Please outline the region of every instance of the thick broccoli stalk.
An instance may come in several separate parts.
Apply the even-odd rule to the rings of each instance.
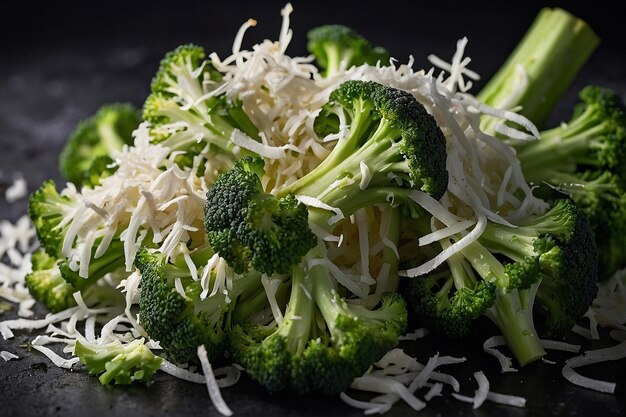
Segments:
[[[31,256],[32,266],[32,272],[28,273],[25,278],[26,285],[33,297],[44,304],[51,312],[55,313],[77,305],[73,295],[76,290],[63,278],[59,269],[59,265],[62,261],[50,256],[44,250],[39,249]]]
[[[502,66],[479,93],[476,98],[493,107],[511,109],[521,105],[520,113],[538,126],[543,125],[555,106],[598,44],[599,38],[586,23],[562,9],[554,9],[544,8],[539,14],[523,38]],[[491,134],[499,120],[488,116],[480,127]]]
[[[626,192],[626,111],[623,101],[614,91],[596,86],[586,86],[579,94],[581,101],[576,107],[570,121],[552,129],[542,132],[540,141],[515,145],[526,179],[540,186],[549,185],[540,190],[548,198],[557,198],[564,193],[568,194],[589,218],[595,234],[600,258],[600,279],[607,279],[617,270],[626,265],[626,255],[623,249],[626,244]]]
[[[308,41],[307,46],[308,51],[314,55],[318,64],[323,70],[324,77],[331,77],[348,69],[354,66],[359,66],[364,64],[375,65],[380,62],[381,65],[387,65],[389,61],[389,55],[385,48],[379,47],[374,47],[365,39],[352,29],[341,25],[325,25],[310,30],[307,34]]]
[[[208,94],[220,86],[222,76],[206,59],[204,50],[200,46],[190,45],[182,45],[167,54],[161,62],[160,67],[151,85],[151,94],[144,104],[143,117],[153,125],[153,135],[166,146],[175,151],[186,151],[188,158],[180,159],[181,164],[191,160],[190,156],[199,152],[208,144],[212,145],[212,150],[217,153],[232,156],[235,146],[230,140],[231,135],[236,128],[254,139],[258,139],[258,131],[243,110],[241,102],[231,100],[222,95],[214,95]],[[184,128],[158,129],[165,124],[181,123]],[[242,156],[250,153],[244,149],[240,149],[238,155]]]
[[[116,384],[130,384],[135,381],[149,383],[161,364],[162,358],[153,354],[144,344],[144,339],[138,339],[124,345],[118,341],[101,345],[79,340],[75,343],[74,353],[86,367],[89,375],[100,375],[99,379],[103,386],[112,382]]]
[[[263,292],[259,275],[254,273],[233,279],[233,285],[226,294],[219,292],[202,300],[200,296],[202,291],[200,281],[194,280],[182,256],[172,262],[168,262],[167,255],[142,248],[135,258],[135,265],[142,275],[139,309],[140,323],[151,338],[158,341],[172,359],[178,362],[186,362],[195,358],[197,346],[205,345],[210,361],[220,357],[225,349],[225,334],[230,325],[230,316],[239,296],[245,292]],[[191,254],[192,260],[200,270],[214,253],[209,247]],[[176,288],[176,279],[180,279],[180,285],[184,292],[184,297]],[[213,272],[210,280],[214,283],[216,278]],[[260,306],[251,304],[255,308]]]
[[[291,274],[291,294],[282,322],[276,326],[266,326],[246,324],[235,327],[230,338],[230,349],[235,360],[243,365],[251,376],[271,392],[287,390],[298,393],[319,392],[327,394],[336,394],[346,389],[355,377],[362,375],[370,365],[398,343],[398,339],[406,327],[407,314],[404,302],[399,295],[386,295],[378,309],[371,310],[361,306],[347,303],[339,294],[327,268],[323,265],[310,263],[306,273],[304,265],[295,265]],[[304,259],[309,262],[325,256],[324,246],[316,246]]]
[[[141,121],[139,111],[129,104],[109,104],[103,106],[92,116],[82,121],[71,135],[61,152],[59,162],[59,166],[61,173],[65,179],[79,186],[83,183],[85,174],[91,167],[95,159],[102,156],[111,156],[114,151],[120,151],[125,144],[132,145],[133,141],[132,133]]]

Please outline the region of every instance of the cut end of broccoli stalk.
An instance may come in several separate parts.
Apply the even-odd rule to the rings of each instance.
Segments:
[[[534,325],[533,316],[533,306],[536,293],[540,283],[537,283],[526,290],[520,290],[516,289],[499,294],[493,306],[488,310],[486,315],[498,326],[504,337],[509,347],[519,364],[523,366],[542,358],[546,353],[542,346]]]
[[[518,45],[502,66],[477,96],[482,101],[492,107],[508,109],[520,106],[520,113],[539,126],[544,123],[583,65],[599,43],[600,39],[584,21],[561,9],[552,9],[546,8],[541,10],[534,22]],[[493,133],[498,120],[488,116],[481,127],[488,133]]]

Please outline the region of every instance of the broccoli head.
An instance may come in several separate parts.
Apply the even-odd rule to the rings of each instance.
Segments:
[[[264,161],[260,158],[247,157],[236,162],[233,169],[220,175],[207,193],[205,213],[205,226],[210,244],[229,264],[238,273],[242,273],[251,268],[266,274],[289,272],[292,264],[296,263],[316,244],[316,239],[308,227],[308,213],[306,205],[299,203],[291,194],[280,199],[263,191],[260,177],[264,174]]]
[[[141,121],[139,113],[131,104],[109,104],[102,107],[92,116],[82,121],[71,135],[60,154],[59,166],[63,177],[78,186],[82,185],[86,172],[90,170],[93,162],[99,157],[110,157],[114,151],[120,151],[124,145],[132,145],[133,141],[132,133],[137,127]]]
[[[294,265],[291,275],[291,293],[283,319],[280,323],[269,326],[246,324],[236,326],[230,336],[230,350],[235,360],[243,365],[251,376],[271,392],[287,390],[298,393],[319,392],[327,394],[336,394],[346,389],[355,377],[362,375],[370,365],[398,343],[398,338],[405,330],[407,314],[404,302],[398,294],[385,295],[379,308],[373,310],[348,302],[340,296],[326,266],[322,264],[309,264],[306,274],[304,265]],[[304,259],[309,261],[326,254],[323,246],[316,246]]]
[[[173,151],[196,152],[199,143],[203,144],[201,149],[210,144],[213,152],[233,156],[234,145],[230,140],[231,135],[236,128],[254,139],[258,139],[258,131],[244,111],[241,102],[227,98],[224,94],[208,94],[220,86],[222,82],[222,76],[206,59],[204,50],[200,46],[190,45],[182,45],[167,54],[162,60],[158,71],[151,85],[151,94],[144,104],[143,118],[151,123],[153,136]],[[239,155],[246,155],[248,151],[241,149]]]
[[[140,381],[146,383],[150,382],[154,374],[159,368],[162,362],[162,358],[153,354],[144,344],[144,339],[137,339],[127,344],[117,341],[106,344],[98,344],[77,340],[74,349],[74,353],[86,367],[90,375],[100,375],[99,379],[102,385],[107,385],[112,382],[116,384],[130,384],[135,381]]]
[[[140,301],[139,305],[140,323],[151,338],[158,341],[172,359],[178,362],[186,362],[196,357],[196,346],[205,345],[210,360],[218,358],[223,353],[225,346],[225,336],[229,326],[231,314],[239,296],[245,293],[263,291],[259,275],[254,273],[241,277],[231,277],[233,285],[226,294],[219,292],[201,300],[202,287],[200,281],[193,280],[191,273],[182,256],[169,263],[166,255],[143,248],[139,252],[135,259],[135,265],[142,275]],[[190,255],[200,272],[214,252],[209,248],[198,250]],[[215,273],[212,273],[211,282],[215,282]]]
[[[595,233],[600,259],[600,279],[607,279],[618,269],[626,265],[626,256],[622,249],[626,242],[626,223],[624,213],[626,174],[626,112],[623,101],[615,91],[595,86],[588,86],[579,92],[581,102],[575,107],[571,121],[541,133],[541,140],[516,146],[521,165],[527,180],[542,186],[541,192],[548,198],[559,198],[564,193],[570,196],[588,217]]]
[[[47,180],[29,197],[29,215],[35,227],[41,245],[50,256],[56,258],[61,258],[63,241],[69,225],[63,220],[82,205],[82,202],[73,199],[69,196],[58,193],[53,180]]]
[[[383,66],[389,63],[389,54],[383,47],[373,47],[370,43],[351,28],[341,25],[325,25],[310,30],[307,35],[308,39],[307,49],[314,55],[325,76],[330,77],[353,66],[359,66],[365,64],[374,65],[380,62]]]
[[[32,254],[32,272],[28,273],[25,278],[25,283],[33,297],[44,304],[51,312],[55,313],[74,306],[77,304],[72,294],[77,290],[64,280],[59,269],[59,264],[63,261],[50,256],[43,250],[40,249]]]

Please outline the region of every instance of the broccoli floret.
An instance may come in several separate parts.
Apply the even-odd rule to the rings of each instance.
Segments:
[[[204,51],[201,47],[193,45],[182,45],[167,54],[161,62],[160,67],[151,85],[152,92],[144,104],[143,117],[153,125],[152,134],[164,145],[175,151],[183,151],[193,154],[210,144],[214,152],[232,156],[235,145],[229,140],[233,131],[237,128],[254,139],[258,139],[258,130],[244,112],[241,101],[228,99],[224,94],[206,96],[221,85],[222,75],[206,60]],[[242,156],[250,153],[242,148],[238,155]],[[182,122],[185,126],[172,127],[175,122]],[[204,144],[200,149],[196,149],[199,142]],[[163,129],[163,125],[170,125],[169,129]],[[178,163],[186,163],[181,158]]]
[[[229,264],[238,273],[243,273],[251,267],[262,273],[288,273],[291,269],[291,265],[298,262],[316,243],[316,237],[308,230],[308,212],[306,206],[300,203],[291,195],[278,199],[272,195],[264,192],[260,178],[264,172],[264,161],[260,158],[247,157],[237,162],[232,170],[220,175],[208,192],[205,214],[205,226],[210,244]]]
[[[307,47],[308,51],[314,55],[319,65],[323,70],[324,76],[331,77],[353,66],[359,66],[365,64],[374,65],[379,62],[383,65],[387,65],[389,61],[389,55],[385,48],[379,47],[374,47],[365,39],[352,29],[348,27],[340,25],[325,25],[310,30],[307,35],[308,40]]]
[[[70,260],[65,260],[58,265],[63,278],[76,290],[83,290],[91,286],[107,274],[119,270],[123,270],[125,266],[124,247],[124,243],[115,237],[111,242],[102,256],[96,257],[95,255],[98,245],[94,245],[87,270],[82,272],[78,269],[72,268]]]
[[[355,377],[362,375],[372,363],[397,344],[399,336],[404,332],[407,316],[404,302],[398,294],[390,294],[385,296],[380,307],[374,310],[346,302],[339,294],[326,266],[318,264],[310,264],[306,273],[303,265],[294,265],[291,275],[291,294],[282,323],[267,326],[246,324],[236,326],[230,336],[230,350],[235,360],[243,365],[251,376],[272,392],[286,390],[298,393],[317,392],[336,394],[346,389]],[[324,247],[320,245],[310,251],[304,260],[309,262],[326,255]]]
[[[249,158],[237,163],[232,171],[222,174],[208,191],[205,212],[205,225],[211,245],[237,270],[242,271],[254,261],[254,267],[267,274],[284,273],[314,245],[315,241],[307,223],[307,209],[293,197],[302,195],[316,198],[348,217],[361,208],[379,204],[388,205],[391,198],[395,204],[405,203],[410,206],[412,189],[420,189],[438,198],[444,193],[447,183],[445,140],[434,120],[410,94],[371,82],[350,81],[343,84],[331,94],[330,100],[316,120],[316,129],[320,132],[331,132],[340,111],[350,123],[350,134],[339,141],[329,156],[310,173],[273,195],[264,192],[261,185],[264,164],[260,158]],[[309,207],[309,222],[323,229],[329,229],[331,213]],[[362,163],[366,164],[372,174],[367,189],[361,190]],[[403,180],[406,186],[399,186],[390,179],[390,175]]]
[[[228,294],[217,293],[202,300],[200,296],[202,291],[201,283],[192,279],[191,273],[182,256],[169,263],[166,255],[143,248],[139,252],[135,259],[135,265],[142,274],[140,303],[139,307],[140,323],[151,338],[158,341],[172,359],[178,362],[186,362],[195,358],[197,346],[205,345],[210,360],[220,357],[225,347],[225,334],[229,327],[231,313],[239,296],[246,292],[263,291],[259,275],[254,273],[239,277],[232,277],[233,286],[228,290]],[[191,254],[192,260],[198,267],[206,265],[213,252],[210,248],[195,251]],[[177,289],[176,282],[178,278],[185,297]]]
[[[141,121],[139,112],[131,104],[109,104],[102,107],[92,116],[82,121],[70,137],[60,154],[59,167],[64,178],[78,186],[82,184],[86,173],[90,168],[95,159],[101,156],[111,156],[114,151],[121,150],[124,144],[133,145],[132,133]]]
[[[110,156],[99,156],[94,159],[89,167],[86,171],[83,178],[82,184],[84,187],[93,188],[101,184],[103,179],[112,175],[117,171],[118,167]]]
[[[485,314],[498,325],[519,363],[523,365],[540,358],[545,354],[539,342],[532,315],[535,298],[548,310],[547,328],[550,332],[561,335],[570,330],[577,319],[586,312],[597,292],[597,252],[587,220],[571,200],[559,200],[546,214],[519,221],[515,227],[489,223],[479,239],[449,258],[443,266],[427,276],[414,278],[408,290],[410,302],[424,323],[454,338],[468,335],[472,321]]]
[[[29,200],[29,215],[34,225],[39,239],[47,254],[54,258],[64,259],[63,250],[63,243],[71,222],[65,222],[64,219],[72,214],[83,205],[82,201],[74,199],[68,195],[60,194],[56,190],[54,181],[47,179],[31,196]],[[89,266],[86,270],[82,270],[71,268],[69,260],[62,262],[59,267],[63,276],[75,289],[80,290],[92,284],[106,274],[124,266],[124,257],[123,242],[120,241],[119,236],[114,236],[111,241],[106,251],[101,256],[96,256],[96,249],[102,238],[96,239],[90,259]]]
[[[122,295],[108,284],[98,280],[110,271],[101,265],[90,266],[90,274],[88,279],[78,277],[77,273],[69,269],[67,261],[49,256],[42,248],[32,254],[32,272],[26,275],[25,280],[27,286],[33,297],[44,304],[50,311],[55,313],[77,305],[76,301],[72,295],[80,290],[82,298],[88,306],[100,303],[105,303],[109,305],[114,305],[122,300]]]
[[[512,259],[521,260],[523,256],[532,256],[538,254],[539,273],[541,281],[537,294],[538,301],[547,309],[547,330],[555,335],[564,336],[574,325],[577,319],[587,311],[597,293],[598,267],[598,251],[594,242],[594,238],[587,219],[578,207],[570,200],[559,200],[546,214],[524,221],[518,222],[519,227],[513,228],[503,226],[488,227],[480,240],[493,251],[505,254]]]
[[[140,381],[146,383],[150,382],[154,374],[160,367],[162,358],[153,354],[145,345],[143,339],[137,339],[125,345],[118,341],[101,345],[79,340],[75,343],[74,353],[86,367],[90,375],[96,375],[100,374],[99,379],[103,386],[112,382],[116,384],[130,384],[135,381]]]
[[[82,202],[73,199],[66,195],[61,195],[57,192],[55,184],[53,180],[47,180],[32,194],[29,200],[29,215],[35,227],[40,242],[45,250],[51,257],[58,258],[62,258],[62,246],[64,237],[69,225],[61,223],[63,219],[81,206]]]
[[[49,256],[44,250],[39,249],[31,256],[32,266],[32,272],[26,275],[25,280],[26,285],[34,298],[46,305],[49,310],[55,313],[77,305],[73,295],[76,290],[64,280],[59,269],[59,264],[63,261]]]
[[[614,91],[596,86],[588,86],[579,92],[581,103],[576,106],[571,120],[558,127],[542,132],[540,141],[516,145],[518,157],[527,180],[544,187],[541,191],[548,198],[557,198],[564,192],[571,197],[589,218],[596,237],[600,258],[600,277],[604,280],[626,264],[626,255],[623,250],[626,240],[626,217],[624,212],[626,176],[626,113],[623,101]]]
[[[349,127],[349,133],[341,137],[329,156],[314,170],[285,189],[282,193],[304,194],[310,196],[320,196],[330,185],[339,180],[353,184],[339,186],[325,194],[324,201],[332,206],[342,200],[353,200],[357,208],[365,206],[362,199],[368,199],[373,202],[379,200],[374,194],[380,194],[383,187],[393,194],[390,184],[396,184],[390,177],[402,180],[413,189],[420,189],[437,199],[441,197],[447,188],[448,176],[446,168],[446,158],[445,139],[434,119],[412,95],[404,91],[384,86],[374,82],[349,81],[342,84],[331,93],[329,100],[323,107],[314,124],[315,131],[321,138],[340,131],[339,120],[345,120]],[[361,174],[360,163],[366,163],[372,176],[365,191],[360,189]],[[355,210],[344,210],[346,216]]]
[[[476,97],[492,107],[511,109],[521,105],[520,113],[538,126],[544,123],[585,62],[598,45],[600,39],[585,22],[564,10],[546,8],[541,10],[534,22],[518,45],[495,75],[489,81]],[[499,119],[487,117],[480,126],[485,132],[492,133]],[[524,78],[524,84],[520,85],[520,77]]]

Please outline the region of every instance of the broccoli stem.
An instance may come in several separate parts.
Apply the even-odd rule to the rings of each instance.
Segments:
[[[565,127],[558,127],[541,133],[541,140],[537,142],[519,148],[518,155],[527,180],[537,182],[556,179],[555,174],[569,172],[574,173],[578,165],[599,166],[600,160],[591,156],[590,150],[600,150],[606,146],[596,139],[607,133],[607,123],[600,123],[590,126],[590,122],[585,116],[581,116]]]
[[[315,304],[311,297],[309,288],[305,290],[309,283],[305,279],[304,268],[300,265],[295,265],[292,269],[292,285],[290,298],[282,322],[277,330],[277,334],[285,337],[289,351],[295,355],[301,355],[308,343],[314,322],[315,314]]]
[[[547,119],[554,107],[583,65],[599,43],[599,38],[585,22],[561,9],[546,9],[541,11],[521,41],[503,65],[478,95],[478,99],[495,108],[512,108],[518,106],[522,107],[520,113],[537,125],[542,125]],[[492,133],[498,119],[486,118],[482,127],[487,133]],[[523,87],[518,80],[520,67],[525,71],[527,84]]]
[[[337,73],[340,67],[342,61],[341,50],[338,46],[330,43],[328,43],[324,46],[324,50],[326,54],[327,64],[326,73],[326,77],[330,77]],[[349,58],[344,60],[348,63]]]
[[[384,224],[388,226],[384,232],[384,237],[397,246],[400,238],[400,227],[402,215],[400,208],[386,207],[380,208],[381,214],[380,224]],[[386,245],[384,246],[382,257],[383,265],[387,263],[390,267],[387,282],[387,284],[384,289],[385,292],[395,292],[398,290],[399,282],[398,270],[399,260],[396,250]],[[380,292],[378,288],[378,282],[376,291]]]
[[[487,281],[494,281],[498,289],[496,300],[491,308],[487,310],[486,314],[500,329],[506,340],[509,347],[521,366],[525,365],[544,356],[545,352],[541,346],[534,324],[532,313],[534,300],[539,284],[535,283],[528,289],[509,289],[509,280],[504,267],[489,250],[476,241],[461,251],[480,276]]]
[[[508,346],[521,366],[525,365],[539,359],[545,355],[545,351],[535,329],[532,313],[534,301],[539,283],[537,283],[527,290],[521,290],[515,289],[508,292],[501,292],[499,293],[493,306],[487,311],[486,315],[498,326],[504,337]]]

